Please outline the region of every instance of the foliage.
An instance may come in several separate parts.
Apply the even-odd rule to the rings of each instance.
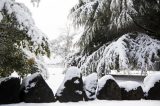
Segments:
[[[79,0],[79,4],[72,8],[70,16],[75,26],[79,27],[80,26],[84,26],[85,28],[84,32],[79,41],[79,45],[83,54],[90,54],[99,48],[104,44],[117,38],[118,38],[124,34],[137,31],[139,32],[146,33],[153,36],[153,35],[159,37],[160,32],[159,31],[160,25],[159,27],[160,19],[160,4],[159,0]]]
[[[55,54],[56,56],[60,56],[64,59],[70,54],[74,52],[73,47],[73,41],[74,37],[76,34],[74,31],[73,33],[70,25],[66,25],[66,27],[62,29],[62,30],[59,37],[58,38],[51,41],[51,52]]]
[[[23,4],[16,3],[14,0],[1,0],[0,3],[0,45],[1,43],[0,50],[0,58],[1,62],[0,63],[0,76],[4,77],[9,75],[14,71],[18,72],[21,77],[22,77],[30,73],[32,73],[40,70],[38,66],[41,64],[36,61],[37,59],[36,55],[37,56],[45,55],[49,56],[50,52],[48,40],[40,30],[36,27],[29,11]]]
[[[94,52],[90,55],[86,55],[84,56],[80,54],[78,54],[74,56],[72,56],[69,63],[72,63],[69,65],[72,65],[76,63],[76,66],[80,67],[82,71],[83,75],[87,76],[88,75],[92,73],[97,72],[100,77],[104,75],[108,74],[112,71],[110,70],[140,70],[144,71],[149,70],[154,70],[158,71],[160,69],[156,70],[157,68],[157,66],[155,64],[160,61],[160,41],[154,38],[152,38],[145,34],[141,33],[129,33],[124,35],[117,40],[107,44],[105,44],[100,48],[96,51]]]

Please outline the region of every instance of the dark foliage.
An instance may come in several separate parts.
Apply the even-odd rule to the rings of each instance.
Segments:
[[[125,88],[121,88],[122,101],[123,100],[138,100],[142,99],[144,95],[143,90],[141,86],[138,87],[134,90],[126,91]]]
[[[14,78],[10,77],[12,78],[4,78],[4,79],[0,84],[0,104],[9,104],[16,103],[20,102],[19,93],[20,95],[20,79],[18,78]]]
[[[120,88],[116,82],[114,80],[110,79],[108,80],[107,80],[103,88],[98,91],[97,92],[97,99],[104,100],[121,100],[121,92]]]
[[[70,80],[67,80],[64,84],[64,88],[58,88],[61,89],[61,93],[60,94],[56,94],[56,99],[61,102],[74,102],[83,101],[83,83],[82,78],[75,77]],[[80,83],[75,83],[73,82],[77,81]]]

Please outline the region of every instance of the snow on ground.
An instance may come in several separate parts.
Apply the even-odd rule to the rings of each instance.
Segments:
[[[46,81],[52,90],[54,94],[55,94],[57,90],[63,81],[64,77],[64,74],[62,74],[64,70],[64,68],[60,66],[53,66],[55,65],[51,66],[51,65],[47,67],[48,69],[49,75],[49,79],[46,80],[48,81]]]
[[[105,100],[97,100],[95,101],[83,102],[71,103],[73,102],[67,103],[58,103],[60,102],[52,103],[36,103],[38,104],[32,103],[22,103],[16,104],[4,105],[0,105],[3,106],[129,106],[127,105],[132,106],[158,106],[160,105],[160,101],[148,101],[144,100],[132,101],[113,101],[109,100],[111,101]]]
[[[20,103],[16,104],[2,105],[0,106],[99,106],[97,105],[102,106],[129,106],[127,105],[132,106],[160,106],[160,101],[146,100],[130,101],[120,101],[104,100],[94,100],[96,101],[83,102],[85,101],[74,103],[71,102],[67,103],[62,103],[58,102],[52,103]],[[58,88],[63,81],[64,77],[64,75],[62,74],[64,70],[65,69],[60,66],[48,66],[49,76],[50,74],[49,80],[48,78],[47,82],[53,91],[54,93],[55,94]]]

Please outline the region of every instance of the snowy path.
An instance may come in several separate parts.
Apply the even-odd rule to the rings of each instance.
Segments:
[[[116,101],[100,100],[102,101],[98,100],[94,100],[96,101],[83,102],[71,103],[72,102],[68,103],[61,103],[57,102],[53,103],[37,103],[39,104],[31,103],[22,103],[16,104],[4,105],[0,105],[3,106],[160,106],[160,101],[154,101],[146,100],[130,101]],[[53,91],[54,93],[55,94],[58,88],[63,80],[64,76],[62,73],[64,69],[65,68],[57,67],[48,67],[50,77],[47,81],[47,82]]]

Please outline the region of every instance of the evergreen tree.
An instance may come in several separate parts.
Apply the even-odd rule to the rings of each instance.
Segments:
[[[45,55],[50,56],[50,51],[49,47],[48,40],[44,35],[35,25],[30,12],[27,7],[26,8],[23,4],[17,3],[13,0],[0,0],[0,45],[1,43],[0,50],[0,60],[1,58],[0,67],[0,76],[4,77],[9,75],[14,71],[18,72],[22,77],[28,74],[28,73],[32,73],[36,71],[43,71],[37,66],[41,63],[37,63],[37,56]]]
[[[75,27],[84,26],[84,31],[78,43],[80,47],[80,52],[70,57],[70,65],[75,64],[82,69],[83,75],[87,75],[92,73],[97,72],[100,77],[110,72],[110,70],[133,70],[133,69],[145,71],[148,70],[152,70],[156,69],[156,65],[158,66],[160,59],[160,53],[159,55],[160,47],[160,29],[160,0],[79,0],[79,3],[74,7],[73,7],[69,16],[72,20]],[[154,66],[155,62],[157,64]]]
[[[70,54],[74,52],[73,47],[73,41],[74,37],[76,34],[74,31],[73,33],[70,25],[66,25],[66,27],[64,28],[62,28],[62,30],[58,38],[51,41],[51,52],[55,54],[56,56],[60,56],[64,59]]]
[[[159,0],[79,0],[79,4],[72,8],[70,16],[73,21],[74,25],[78,27],[79,26],[84,26],[84,32],[79,41],[79,44],[81,48],[81,51],[83,51],[83,54],[90,54],[94,51],[96,50],[103,45],[103,44],[113,40],[120,37],[122,35],[131,32],[137,32],[135,31],[149,33],[152,35],[159,37],[160,31],[159,33],[160,25],[159,27],[160,21],[160,5]]]

